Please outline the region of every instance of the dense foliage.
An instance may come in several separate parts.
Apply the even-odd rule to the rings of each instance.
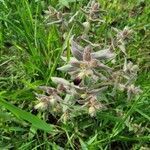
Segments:
[[[150,5],[148,1],[136,0],[129,0],[125,1],[117,0],[111,1],[101,0],[97,1],[75,0],[50,0],[46,1],[38,0],[17,0],[13,1],[5,0],[0,0],[0,128],[1,132],[0,139],[0,149],[55,149],[84,149],[82,150],[116,149],[149,150],[150,132],[149,124],[150,118],[150,109],[149,105],[150,91],[150,77],[149,73],[150,65],[150,55],[149,51],[150,45],[150,23]]]

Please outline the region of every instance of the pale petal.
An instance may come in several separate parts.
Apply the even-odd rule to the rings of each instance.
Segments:
[[[96,114],[96,109],[92,106],[88,108],[90,109],[87,111],[89,111],[89,115],[92,117],[94,117]]]
[[[132,72],[136,73],[139,69],[138,65],[133,65],[133,67],[131,69]]]
[[[75,79],[78,75],[80,73],[80,69],[78,69],[72,72],[69,72],[69,74],[70,74],[72,79]]]
[[[121,31],[122,30],[120,30],[116,28],[112,27],[112,30],[116,32],[117,33]]]
[[[128,68],[127,67],[127,61],[126,57],[124,63],[123,67],[123,71],[126,72]]]
[[[37,106],[36,104],[34,108],[37,109],[46,110],[48,106],[46,103],[41,102],[37,104]]]
[[[77,92],[82,93],[86,91],[87,87],[82,87],[74,85],[73,86],[76,90]]]

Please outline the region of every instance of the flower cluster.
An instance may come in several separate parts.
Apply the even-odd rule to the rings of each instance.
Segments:
[[[96,80],[98,78],[103,78],[105,77],[101,74],[97,72],[97,70],[102,69],[108,72],[110,72],[112,69],[106,65],[102,63],[102,59],[103,60],[107,59],[112,58],[116,55],[109,49],[101,50],[96,52],[92,52],[92,50],[90,46],[87,46],[84,48],[78,45],[76,42],[72,41],[71,42],[71,51],[74,57],[71,58],[67,65],[66,65],[62,67],[58,68],[58,70],[63,71],[64,71],[68,72],[71,76],[72,78],[76,78],[83,79],[86,77],[90,77]]]
[[[78,113],[84,113],[88,114],[92,117],[96,116],[97,112],[98,112],[104,109],[108,109],[106,106],[108,105],[106,101],[102,98],[113,92],[112,97],[115,93],[114,91],[120,90],[126,92],[128,100],[131,100],[133,96],[138,94],[142,92],[140,88],[135,86],[135,82],[137,77],[138,66],[133,64],[131,61],[127,62],[127,53],[125,49],[125,41],[132,32],[127,26],[122,30],[114,29],[117,33],[116,37],[114,38],[112,43],[104,49],[100,50],[93,44],[89,41],[84,41],[77,42],[78,37],[74,38],[70,38],[70,48],[72,55],[69,59],[62,55],[62,59],[65,63],[65,65],[56,69],[59,71],[66,72],[70,75],[67,79],[56,77],[51,78],[52,82],[57,86],[54,87],[45,86],[41,86],[38,88],[44,92],[41,94],[36,94],[38,100],[36,106],[35,104],[35,109],[39,109],[43,111],[47,111],[55,115],[55,114],[60,115],[60,119],[66,120]],[[88,20],[82,24],[87,27],[87,25],[91,20],[94,21],[99,19],[99,14],[100,10],[99,3],[94,1],[90,5],[86,10],[82,9]],[[123,53],[124,64],[119,64],[122,66],[118,68],[111,63],[111,60],[115,59],[117,55],[115,51],[118,46]],[[49,11],[46,11],[46,14],[50,14],[50,16],[62,21],[63,14],[61,17],[56,10],[49,8]],[[79,14],[75,14],[76,17]],[[85,33],[88,34],[88,32]]]

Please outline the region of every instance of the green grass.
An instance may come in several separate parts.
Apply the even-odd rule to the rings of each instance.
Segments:
[[[115,110],[120,108],[119,103],[124,101],[124,97],[119,94],[116,100],[117,104],[112,106],[109,111],[104,111],[99,113],[96,118],[91,118],[83,114],[82,116],[76,116],[73,120],[69,121],[65,124],[60,123],[56,125],[55,123],[58,118],[50,117],[49,121],[44,121],[44,114],[38,113],[35,117],[33,110],[35,98],[34,92],[37,86],[42,85],[51,85],[50,76],[66,76],[55,69],[63,64],[60,57],[63,52],[67,52],[68,60],[70,56],[70,50],[68,44],[69,39],[71,35],[79,35],[81,31],[80,27],[77,22],[73,24],[65,31],[68,37],[64,40],[61,35],[63,34],[57,25],[46,26],[43,17],[43,12],[50,5],[63,11],[74,13],[89,2],[84,0],[78,2],[74,1],[69,3],[69,9],[62,5],[65,3],[59,4],[57,0],[34,0],[30,1],[26,0],[16,0],[12,1],[6,0],[0,0],[0,133],[0,149],[12,149],[25,150],[30,149],[34,150],[41,149],[51,149],[56,150],[62,148],[67,149],[100,150],[115,149],[128,150],[126,149],[141,150],[145,150],[141,147],[150,147],[150,128],[149,124],[150,120],[150,73],[150,51],[150,4],[148,0],[112,0],[114,1],[99,0],[102,9],[106,11],[102,16],[105,21],[100,27],[94,28],[91,40],[96,43],[100,42],[106,46],[112,33],[111,27],[122,29],[126,26],[130,27],[134,30],[134,34],[127,47],[129,58],[139,65],[140,69],[137,84],[141,86],[143,93],[128,104],[122,108],[123,117],[116,115]],[[84,16],[79,16],[77,21],[84,21]]]

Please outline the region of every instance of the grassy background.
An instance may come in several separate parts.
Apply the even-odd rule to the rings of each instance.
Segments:
[[[103,42],[104,44],[108,44],[112,26],[122,30],[126,26],[131,27],[134,31],[134,35],[127,46],[127,51],[131,60],[139,65],[140,69],[137,84],[139,84],[144,92],[136,101],[131,102],[128,106],[124,108],[124,118],[113,115],[113,110],[117,109],[115,105],[110,113],[101,112],[96,119],[91,119],[85,116],[81,116],[72,121],[74,122],[60,125],[57,129],[52,129],[49,134],[48,132],[36,129],[39,128],[43,129],[47,128],[47,124],[22,111],[23,110],[35,114],[32,110],[35,97],[33,93],[34,89],[39,85],[51,85],[50,76],[65,76],[56,70],[56,68],[61,65],[60,56],[65,49],[64,42],[67,43],[63,38],[58,26],[54,25],[50,26],[45,26],[43,15],[43,11],[50,5],[65,12],[68,11],[74,13],[81,7],[87,4],[88,1],[84,0],[78,1],[71,1],[68,8],[65,7],[66,3],[64,1],[50,0],[16,0],[12,1],[6,0],[0,0],[0,99],[1,103],[0,110],[0,149],[19,149],[23,150],[30,149],[58,149],[58,147],[65,147],[65,149],[117,149],[139,149],[143,147],[148,147],[150,138],[149,133],[150,109],[149,105],[150,93],[150,73],[149,75],[150,64],[150,1],[146,0],[112,0],[108,1],[104,0],[99,0],[102,9],[106,10],[105,14],[103,14],[104,23],[93,31],[93,42]],[[75,24],[71,33],[77,35],[81,32],[76,24]],[[133,132],[132,127],[133,124],[138,124],[137,132]],[[54,124],[55,120],[53,119],[46,123]],[[70,34],[71,27],[65,33]],[[43,118],[42,114],[38,114],[38,117]],[[123,99],[123,97],[118,97],[118,99]],[[83,21],[81,16],[79,20]],[[3,100],[10,101],[7,103]],[[36,125],[40,122],[39,126]]]

